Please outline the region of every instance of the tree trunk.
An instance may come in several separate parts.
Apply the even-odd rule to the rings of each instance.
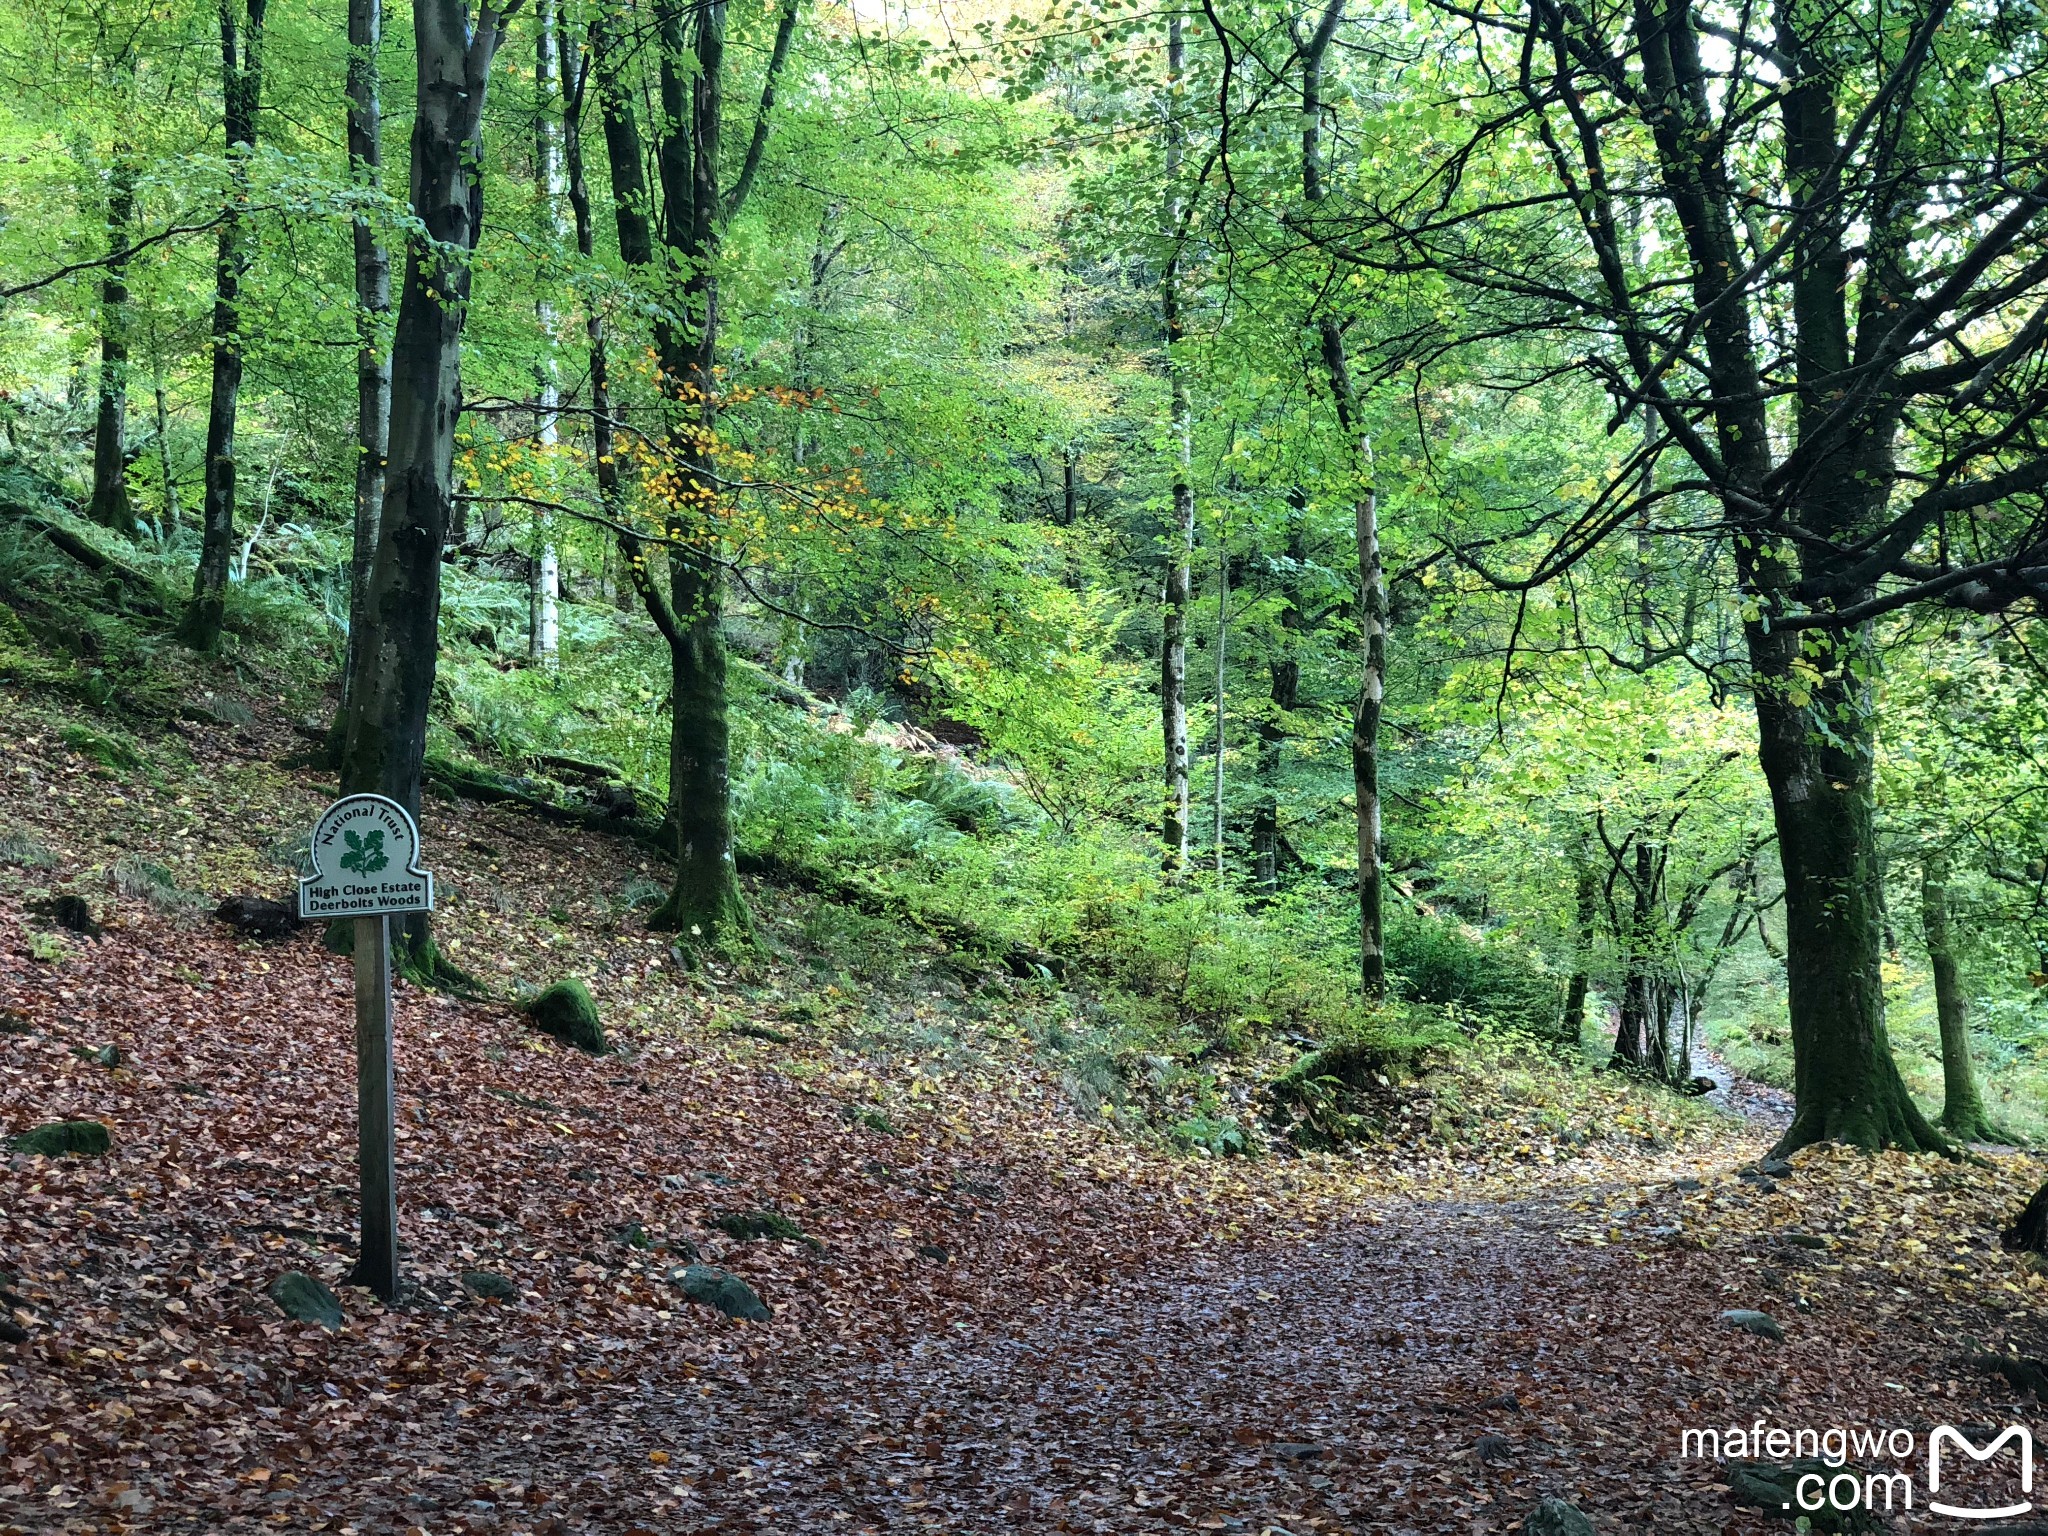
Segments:
[[[1161,307],[1165,330],[1174,460],[1163,599],[1160,677],[1160,698],[1164,770],[1162,829],[1166,869],[1174,872],[1186,867],[1189,851],[1190,808],[1189,759],[1186,708],[1186,642],[1195,523],[1192,477],[1192,417],[1182,345],[1185,324],[1181,305],[1178,250],[1184,209],[1178,185],[1182,155],[1179,94],[1185,62],[1182,22],[1177,14],[1169,22],[1167,69],[1165,175],[1168,183],[1168,238],[1174,242],[1161,279]]]
[[[1360,570],[1363,668],[1351,742],[1356,809],[1362,993],[1369,999],[1383,996],[1386,984],[1382,898],[1382,816],[1379,786],[1379,735],[1383,709],[1387,604],[1379,537],[1376,491],[1368,486],[1356,505],[1357,537]]]
[[[1583,1036],[1597,928],[1599,882],[1582,829],[1575,851],[1574,934],[1575,964],[1568,981],[1560,1035],[1566,1043],[1576,1045]]]
[[[1355,446],[1357,471],[1362,482],[1355,510],[1360,589],[1362,670],[1351,739],[1357,843],[1361,992],[1369,1001],[1383,997],[1386,984],[1381,852],[1383,833],[1379,783],[1379,735],[1384,704],[1385,648],[1388,613],[1371,448],[1349,364],[1343,329],[1335,317],[1325,313],[1316,322],[1322,360],[1343,435]],[[1324,59],[1347,0],[1329,0],[1310,39],[1295,38],[1302,58],[1301,173],[1304,201],[1318,204],[1326,194],[1319,148],[1323,107],[1321,88]]]
[[[352,223],[357,345],[356,451],[347,648],[343,671],[343,698],[329,737],[328,754],[338,768],[343,748],[350,682],[365,616],[366,593],[382,517],[390,414],[391,370],[382,330],[390,308],[390,257],[369,219],[358,217]],[[351,182],[375,188],[381,185],[381,82],[377,55],[381,44],[382,0],[349,0],[348,35],[350,54],[347,76],[347,137]]]
[[[1218,612],[1215,642],[1215,744],[1213,826],[1214,846],[1214,870],[1220,881],[1225,871],[1226,705],[1226,657],[1230,595],[1230,562],[1226,540],[1219,536],[1218,581]]]
[[[110,260],[103,272],[100,297],[101,360],[99,369],[92,493],[88,511],[92,520],[132,539],[138,527],[126,478],[128,454],[126,424],[129,367],[127,262]],[[134,239],[136,165],[130,153],[118,150],[111,165],[105,223],[110,254],[125,251]]]
[[[1649,957],[1656,866],[1652,847],[1638,836],[1634,849],[1634,869],[1629,878],[1632,898],[1625,948],[1619,1017],[1611,1066],[1646,1073],[1654,1069],[1653,1041],[1658,1027]]]
[[[461,407],[460,338],[471,286],[470,261],[481,213],[481,125],[490,67],[502,30],[502,14],[487,6],[478,13],[472,33],[464,0],[415,0],[418,105],[412,142],[411,201],[425,232],[408,241],[393,349],[388,470],[380,526],[365,592],[362,634],[353,659],[340,787],[344,793],[383,793],[417,816],[427,720],[437,663],[441,557],[451,517],[453,441]],[[393,944],[407,973],[432,980],[456,974],[440,958],[423,915],[407,919]]]
[[[230,201],[217,236],[215,303],[212,318],[212,373],[201,514],[201,546],[192,596],[181,625],[181,637],[195,649],[211,650],[219,641],[235,540],[236,441],[243,355],[240,331],[240,286],[249,265],[239,207],[247,195],[247,158],[255,146],[260,103],[263,33],[267,0],[246,0],[246,26],[238,29],[233,0],[219,0],[226,146],[232,170]]]
[[[1930,851],[1922,860],[1921,903],[1922,928],[1935,990],[1944,1082],[1944,1104],[1938,1123],[1940,1128],[1961,1141],[2001,1141],[2008,1139],[1991,1125],[1985,1113],[1975,1077],[1967,1027],[1967,1002],[1950,939],[1947,882],[1950,861],[1945,850]]]
[[[1898,1074],[1885,1027],[1872,779],[1873,737],[1864,690],[1838,661],[1824,674],[1808,708],[1792,701],[1797,675],[1779,650],[1798,650],[1798,637],[1760,636],[1751,624],[1751,654],[1763,653],[1755,699],[1761,738],[1760,759],[1771,795],[1784,876],[1788,1002],[1795,1054],[1796,1112],[1778,1145],[1780,1154],[1828,1138],[1871,1149],[1942,1150],[1945,1144],[1909,1096]]]
[[[558,249],[564,240],[562,205],[566,190],[563,156],[562,92],[566,74],[555,0],[536,0],[536,177],[543,206],[546,237],[550,249]],[[530,579],[528,659],[551,671],[557,666],[559,645],[559,576],[558,559],[549,515],[543,508],[534,513],[535,552]],[[552,474],[559,437],[560,373],[555,344],[556,312],[544,283],[535,307],[543,346],[537,432],[544,477]]]
[[[1303,513],[1306,497],[1298,490],[1290,495],[1286,576],[1282,578],[1283,605],[1279,620],[1281,651],[1269,661],[1269,711],[1259,724],[1259,779],[1262,793],[1254,813],[1252,836],[1255,887],[1266,896],[1277,888],[1280,837],[1279,794],[1283,763],[1283,746],[1287,733],[1285,718],[1299,707],[1300,664],[1294,649],[1303,623],[1295,580],[1307,557]]]
[[[163,527],[165,531],[178,530],[182,525],[182,514],[178,494],[175,467],[172,457],[169,436],[169,417],[166,386],[161,351],[153,348],[153,393],[156,445],[162,488],[164,515]]]

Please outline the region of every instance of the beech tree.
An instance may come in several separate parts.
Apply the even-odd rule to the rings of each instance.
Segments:
[[[620,253],[627,266],[654,273],[656,212],[666,269],[656,274],[663,308],[655,326],[655,351],[665,409],[655,495],[663,522],[657,546],[621,525],[621,546],[636,590],[670,650],[671,728],[668,821],[676,847],[676,872],[669,896],[649,921],[684,934],[706,950],[750,944],[753,926],[738,881],[732,835],[725,642],[721,630],[725,560],[718,515],[724,489],[718,463],[719,264],[725,232],[754,189],[771,134],[776,91],[797,24],[799,0],[786,0],[776,25],[744,154],[730,177],[722,153],[726,106],[738,69],[728,61],[726,0],[689,7],[659,0],[654,7],[659,113],[652,159],[657,168],[658,201],[650,197],[643,168],[649,157],[629,86],[615,53],[598,64]],[[602,49],[617,46],[608,25],[595,40]]]
[[[226,149],[232,170],[227,203],[217,232],[216,287],[212,321],[212,385],[206,437],[201,547],[192,596],[182,628],[183,638],[197,649],[211,649],[219,640],[236,530],[237,430],[243,370],[240,293],[249,262],[241,205],[247,198],[246,163],[256,143],[261,96],[263,49],[267,0],[246,0],[246,14],[238,21],[233,0],[218,0]]]
[[[451,517],[454,440],[462,402],[461,345],[482,208],[482,128],[491,67],[508,19],[520,3],[481,6],[472,23],[464,0],[414,0],[418,105],[411,152],[410,200],[421,227],[407,242],[392,357],[388,464],[376,542],[364,587],[360,636],[351,653],[341,771],[341,792],[384,794],[418,815],[428,712],[439,651],[440,570]],[[423,916],[406,919],[395,947],[407,969],[428,976],[444,968]]]

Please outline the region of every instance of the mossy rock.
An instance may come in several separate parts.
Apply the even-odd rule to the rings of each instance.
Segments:
[[[724,1270],[701,1264],[692,1264],[671,1274],[670,1279],[691,1301],[713,1306],[729,1317],[751,1321],[769,1321],[772,1315],[770,1309],[744,1281]]]
[[[1888,1526],[1872,1511],[1864,1509],[1838,1510],[1824,1499],[1820,1510],[1809,1511],[1797,1501],[1802,1478],[1819,1477],[1823,1489],[1835,1476],[1850,1475],[1860,1486],[1864,1474],[1856,1467],[1813,1457],[1782,1464],[1748,1461],[1726,1461],[1721,1468],[1733,1501],[1790,1519],[1802,1514],[1812,1530],[1851,1536],[1875,1536]],[[1809,1498],[1815,1485],[1808,1483]]]
[[[1544,1498],[1526,1517],[1522,1528],[1525,1536],[1595,1536],[1595,1529],[1589,1518],[1574,1505],[1556,1498]]]
[[[97,1121],[81,1120],[46,1124],[13,1139],[9,1144],[11,1151],[51,1157],[66,1156],[95,1157],[105,1155],[111,1149],[111,1133],[105,1125]]]
[[[298,1271],[288,1271],[278,1277],[268,1289],[267,1294],[286,1315],[298,1321],[313,1323],[329,1331],[338,1331],[343,1325],[343,1314],[340,1302],[335,1293],[315,1278]]]
[[[1720,1320],[1726,1324],[1756,1336],[1782,1342],[1785,1336],[1782,1326],[1768,1314],[1754,1309],[1732,1309],[1720,1313]]]
[[[517,1295],[516,1287],[510,1279],[494,1272],[484,1271],[467,1271],[460,1274],[460,1282],[465,1291],[480,1299],[498,1301],[514,1301]]]
[[[576,1048],[592,1054],[604,1054],[608,1047],[596,1005],[587,988],[580,980],[569,978],[545,988],[525,1005],[525,1012],[538,1030]]]
[[[801,1242],[815,1249],[823,1248],[818,1240],[805,1233],[796,1222],[771,1209],[750,1212],[733,1212],[720,1215],[713,1219],[712,1225],[737,1240],[771,1239]]]

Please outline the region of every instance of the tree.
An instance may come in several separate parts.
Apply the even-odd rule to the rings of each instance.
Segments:
[[[2005,1141],[2011,1139],[1993,1127],[1985,1113],[1977,1085],[1968,1034],[1967,1001],[1950,937],[1947,886],[1950,862],[1946,850],[1935,849],[1922,857],[1919,904],[1922,933],[1933,977],[1936,1000],[1944,1084],[1944,1102],[1938,1123],[1943,1130],[1960,1141]]]
[[[343,698],[330,734],[329,751],[337,766],[344,743],[349,687],[354,674],[354,660],[365,617],[365,600],[381,524],[390,418],[391,366],[382,331],[390,308],[390,267],[388,250],[374,221],[361,211],[351,221],[356,337],[356,395],[354,488],[349,589],[349,634],[343,669]],[[349,0],[346,132],[350,181],[358,186],[381,190],[381,84],[378,57],[382,36],[382,0]]]
[[[1502,540],[1463,542],[1459,558],[1496,585],[1520,592],[1559,578],[1609,535],[1644,518],[1664,537],[1717,539],[1739,590],[1760,762],[1770,787],[1787,903],[1787,966],[1799,1106],[1780,1151],[1830,1137],[1865,1146],[1943,1146],[1902,1085],[1885,1035],[1872,791],[1877,662],[1868,625],[1879,615],[1926,602],[1995,610],[2048,588],[2047,460],[2039,433],[2048,384],[2037,362],[2047,328],[2040,83],[1999,63],[2026,20],[1996,5],[1963,24],[1951,0],[1929,0],[1875,22],[1861,7],[1705,11],[1671,0],[1610,12],[1540,0],[1525,12],[1440,11],[1442,24],[1480,39],[1441,79],[1444,105],[1471,104],[1478,123],[1399,194],[1315,217],[1304,234],[1368,268],[1446,276],[1464,294],[1466,335],[1548,337],[1567,347],[1547,376],[1573,371],[1610,391],[1617,428],[1647,403],[1658,431],[1638,452],[1660,465],[1648,495],[1636,453],[1589,494],[1526,518],[1521,533],[1535,552],[1518,570],[1503,567]],[[1484,178],[1480,166],[1533,168]]]
[[[717,467],[719,264],[725,232],[754,189],[771,132],[776,92],[798,19],[799,0],[788,0],[778,21],[745,154],[730,184],[726,183],[721,148],[729,79],[726,0],[709,0],[691,12],[671,0],[657,0],[655,9],[660,111],[655,157],[660,191],[660,237],[676,281],[655,327],[655,351],[666,415],[659,477],[652,489],[662,507],[663,528],[658,550],[667,567],[666,586],[656,576],[647,542],[629,531],[620,536],[630,576],[670,652],[672,718],[668,818],[676,849],[676,873],[669,896],[650,918],[651,925],[683,933],[706,950],[750,944],[753,926],[739,885],[732,838],[726,657],[721,625],[724,574],[718,517],[723,481]],[[648,272],[654,264],[645,146],[617,58],[598,64],[621,257],[628,266]]]
[[[342,793],[381,793],[418,815],[428,713],[438,657],[441,558],[451,519],[453,447],[462,398],[460,346],[481,212],[482,123],[491,66],[506,23],[519,3],[479,8],[472,28],[464,0],[414,0],[418,111],[411,150],[411,206],[420,227],[408,240],[393,350],[388,469],[379,528],[364,594],[361,635],[350,659],[341,781]],[[395,945],[400,963],[414,973],[431,976],[445,971],[423,916],[408,919]]]
[[[1181,120],[1185,51],[1181,18],[1177,14],[1168,21],[1166,95],[1161,109],[1165,127],[1164,175],[1168,191],[1169,252],[1160,279],[1160,307],[1165,330],[1173,468],[1164,583],[1160,662],[1160,706],[1164,755],[1164,808],[1161,831],[1169,870],[1185,869],[1189,858],[1190,810],[1190,764],[1186,696],[1187,632],[1195,522],[1192,476],[1192,422],[1181,273],[1187,218],[1181,181],[1185,134]]]
[[[126,425],[129,360],[129,296],[125,252],[134,240],[136,163],[132,154],[117,148],[109,170],[105,217],[108,252],[100,287],[101,358],[98,382],[92,489],[88,512],[94,521],[132,538],[138,525],[127,485],[128,451]]]
[[[247,198],[246,165],[256,143],[262,84],[263,46],[267,0],[246,0],[245,21],[238,25],[233,0],[219,0],[224,132],[232,172],[228,202],[217,233],[216,292],[212,323],[212,388],[207,427],[202,512],[202,543],[192,595],[181,626],[182,639],[199,650],[213,649],[220,637],[235,536],[236,434],[243,373],[243,344],[239,296],[249,263],[241,205]]]
[[[1322,363],[1342,433],[1355,445],[1360,483],[1354,501],[1359,569],[1361,669],[1351,737],[1357,852],[1361,990],[1370,999],[1384,994],[1386,982],[1381,860],[1382,816],[1379,783],[1379,740],[1385,688],[1387,597],[1380,543],[1378,494],[1372,483],[1372,453],[1340,318],[1324,306],[1315,321]],[[1312,211],[1327,195],[1321,144],[1324,123],[1323,78],[1326,56],[1344,12],[1346,0],[1329,0],[1311,36],[1294,35],[1301,66],[1301,191],[1304,202]]]

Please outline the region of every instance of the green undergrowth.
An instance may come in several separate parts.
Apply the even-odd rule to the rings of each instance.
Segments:
[[[1210,1157],[1417,1134],[1455,1138],[1471,1098],[1455,1063],[1480,1059],[1496,1037],[1541,1041],[1554,1028],[1563,984],[1532,950],[1501,935],[1393,905],[1388,936],[1390,998],[1368,1009],[1358,1001],[1355,900],[1345,871],[1296,871],[1281,890],[1259,893],[1206,872],[1167,876],[1149,832],[1120,813],[1056,820],[997,763],[936,750],[886,717],[897,705],[868,689],[831,701],[795,690],[736,649],[732,665],[734,813],[742,861],[802,888],[786,955],[826,998],[895,990],[935,997],[937,1008],[872,1011],[846,1027],[847,1044],[877,1056],[968,1057],[994,1035],[1034,1054],[1080,1112]],[[332,537],[287,524],[265,532],[246,579],[230,588],[228,636],[217,654],[198,658],[167,641],[193,558],[185,533],[128,543],[81,522],[18,465],[0,474],[0,670],[51,698],[64,744],[100,778],[155,783],[185,754],[167,720],[242,730],[260,709],[323,720],[344,641],[344,551]],[[666,653],[644,620],[595,591],[562,603],[562,658],[554,670],[526,662],[524,585],[458,562],[447,567],[440,674],[429,749],[447,761],[475,762],[539,799],[586,805],[591,774],[630,786],[646,826],[667,792]],[[194,874],[136,858],[110,877],[113,894],[188,919],[198,911]],[[604,920],[636,924],[662,895],[659,868],[608,902]],[[35,530],[52,521],[120,565],[119,579],[91,571]],[[734,1017],[726,1027],[768,1044],[804,1019]]]

